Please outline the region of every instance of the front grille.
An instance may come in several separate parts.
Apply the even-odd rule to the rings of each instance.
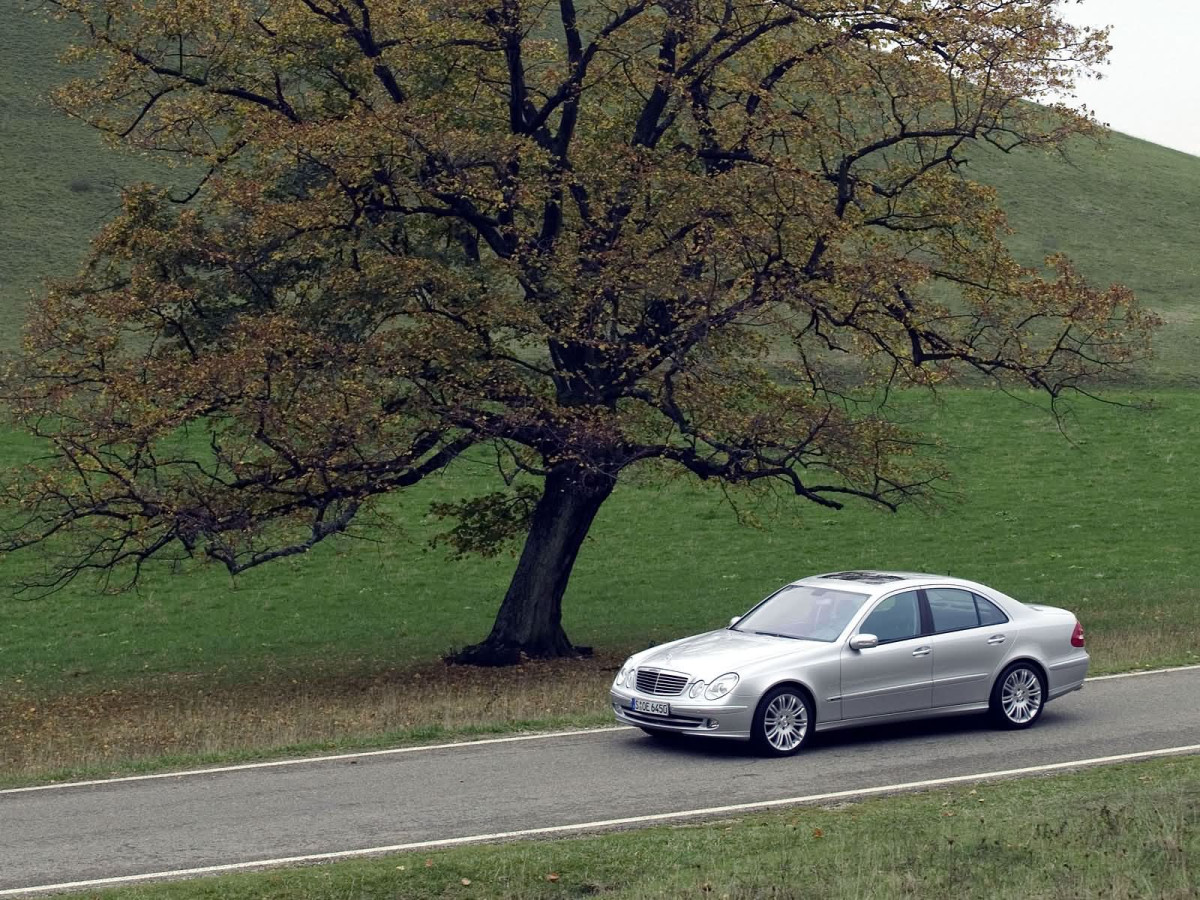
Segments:
[[[680,695],[688,682],[688,676],[679,674],[666,672],[655,669],[638,669],[636,681],[637,689],[644,693],[655,695]]]

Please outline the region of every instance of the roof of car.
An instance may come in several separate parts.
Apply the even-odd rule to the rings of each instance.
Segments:
[[[857,585],[879,590],[888,590],[899,587],[930,582],[938,582],[942,584],[960,586],[968,589],[982,587],[975,582],[947,575],[871,569],[853,569],[811,576],[801,579],[797,583],[808,584],[821,581],[831,586],[835,584],[847,588]]]

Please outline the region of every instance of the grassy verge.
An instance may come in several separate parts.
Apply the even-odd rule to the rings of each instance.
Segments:
[[[147,687],[130,686],[85,694],[60,694],[41,699],[13,694],[0,699],[0,788],[264,759],[465,739],[505,733],[613,724],[606,690],[621,659],[601,654],[593,659],[529,663],[510,669],[493,671],[436,665],[378,672],[371,676],[347,677],[337,673],[306,679],[260,677],[237,685],[215,685],[167,678]]]
[[[407,854],[366,861],[128,888],[99,894],[105,898],[171,900],[214,897],[281,900],[471,898],[673,897],[706,900],[753,898],[892,898],[912,896],[927,900],[1015,898],[1195,898],[1200,890],[1200,757],[1091,770],[1081,773],[885,798],[827,808],[800,808],[728,821],[641,830],[566,840],[529,842]]]

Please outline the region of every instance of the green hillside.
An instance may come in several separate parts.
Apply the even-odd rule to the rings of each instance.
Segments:
[[[1200,385],[1200,369],[1194,361],[1200,352],[1200,204],[1200,158],[1118,133],[1113,133],[1101,143],[1079,140],[1062,156],[1035,151],[1007,153],[980,147],[970,165],[976,178],[992,185],[999,191],[1015,232],[1009,242],[1023,263],[1036,264],[1051,253],[1065,252],[1091,280],[1101,283],[1121,282],[1135,290],[1143,304],[1158,311],[1167,323],[1160,336],[1151,373],[1155,381]]]
[[[1016,229],[1012,244],[1024,262],[1037,263],[1048,253],[1064,251],[1095,281],[1126,283],[1168,321],[1153,374],[1157,381],[1200,383],[1188,361],[1200,350],[1200,223],[1200,159],[1115,133],[1101,146],[1080,140],[1065,159],[1029,150],[1006,155],[982,146],[973,154],[968,171],[999,189]],[[10,4],[0,9],[0,164],[7,174],[0,188],[0,348],[14,346],[22,308],[44,278],[71,274],[87,246],[88,237],[116,204],[116,184],[172,174],[146,160],[115,151],[103,152],[101,139],[87,127],[56,114],[45,99],[50,87],[64,78],[56,57],[69,35],[64,28]]]
[[[0,168],[5,173],[0,185],[0,350],[17,344],[23,311],[30,297],[47,278],[73,274],[96,228],[119,206],[119,185],[170,177],[165,168],[127,153],[106,150],[99,133],[52,110],[47,96],[51,88],[67,78],[57,58],[70,36],[69,30],[13,3],[0,5]]]

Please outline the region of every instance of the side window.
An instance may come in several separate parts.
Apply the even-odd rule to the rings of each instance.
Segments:
[[[976,605],[981,625],[986,626],[992,626],[1007,623],[1009,618],[994,604],[990,601],[977,595],[974,595]]]
[[[940,633],[977,627],[981,624],[976,608],[974,595],[964,590],[945,588],[933,588],[926,591],[932,617],[934,631]]]
[[[860,633],[876,635],[881,643],[903,640],[919,636],[921,629],[917,591],[909,591],[887,598],[877,605],[864,621],[859,629]]]

